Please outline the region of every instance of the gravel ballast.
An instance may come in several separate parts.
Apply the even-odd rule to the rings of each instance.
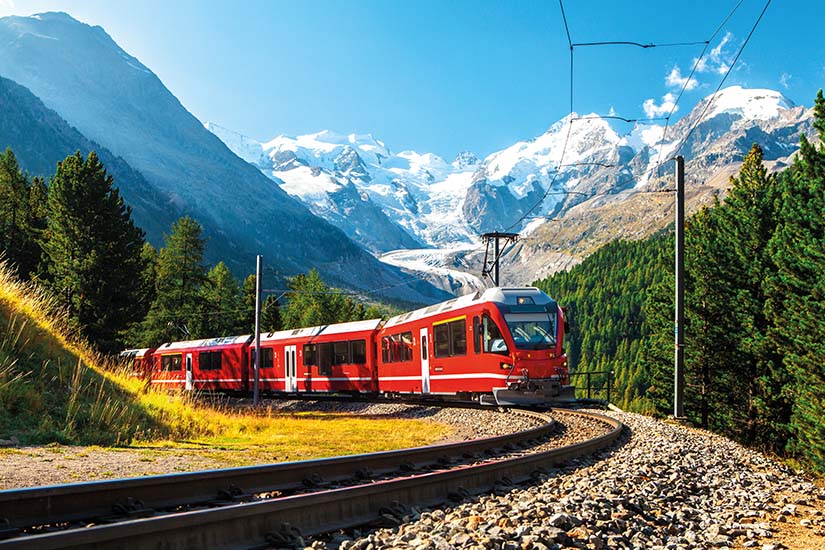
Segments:
[[[579,460],[551,472],[534,485],[478,497],[454,507],[421,511],[413,509],[400,527],[378,530],[357,538],[348,532],[312,543],[315,548],[337,548],[341,550],[373,550],[381,548],[406,548],[418,550],[447,550],[453,548],[532,550],[571,548],[590,549],[642,549],[757,548],[763,550],[825,548],[825,491],[765,457],[719,436],[633,414],[609,412],[628,427],[619,445],[594,457]]]
[[[708,432],[628,413],[593,411],[615,417],[627,426],[619,443],[606,451],[550,470],[530,485],[499,488],[495,494],[476,496],[460,504],[433,510],[410,509],[395,518],[400,525],[381,529],[339,533],[317,538],[311,546],[333,550],[377,550],[383,548],[405,548],[417,550],[444,550],[459,548],[517,550],[570,549],[641,549],[670,550],[707,548],[808,549],[825,549],[825,490],[762,455]],[[145,451],[72,447],[15,447],[0,451],[0,489],[221,467],[221,460],[179,448],[147,456]],[[457,427],[452,440],[489,436],[527,429],[538,424],[534,417],[486,411],[393,404],[320,403],[278,401],[266,404],[283,412],[319,411],[433,420]],[[551,439],[556,447],[599,433],[598,423],[570,423]],[[565,425],[564,411],[553,413]]]

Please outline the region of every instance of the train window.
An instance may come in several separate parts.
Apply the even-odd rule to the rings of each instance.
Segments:
[[[259,368],[274,368],[274,348],[262,348],[261,351],[262,360]]]
[[[438,324],[433,326],[434,336],[435,357],[445,357],[462,355],[466,355],[467,350],[466,323],[466,319],[462,318],[457,320],[445,323]]]
[[[316,344],[305,344],[303,347],[303,360],[304,366],[310,366],[317,365]]]
[[[399,361],[411,361],[413,356],[412,353],[412,332],[406,332],[399,335],[400,341],[400,357]]]
[[[382,338],[382,359],[383,363],[403,362],[411,361],[413,357],[412,342],[412,332],[407,332],[386,336]]]
[[[466,319],[461,319],[450,323],[449,322],[450,329],[451,355],[466,355],[467,351]]]
[[[481,345],[480,347],[481,339],[481,325],[480,320],[478,316],[473,316],[473,335],[474,353],[479,354],[481,350]]]
[[[546,313],[539,314],[506,314],[505,319],[515,344],[518,349],[528,350],[549,349],[555,346],[556,342],[555,334],[556,334],[555,320]]]
[[[351,364],[349,342],[348,341],[332,342],[333,352],[333,359],[332,364],[335,365]]]
[[[318,357],[319,375],[324,376],[329,376],[333,373],[331,368],[333,364],[334,352],[332,343],[323,343],[317,345]]]
[[[434,353],[435,357],[446,357],[450,356],[450,347],[449,324],[445,323],[433,326],[434,348]]]
[[[352,354],[352,364],[366,364],[366,340],[355,340],[350,342],[351,346]]]
[[[427,336],[422,334],[421,339],[422,361],[426,361],[428,359],[428,355]]]
[[[175,354],[173,355],[163,355],[161,359],[161,369],[164,371],[180,371],[182,367],[182,354]]]
[[[481,338],[483,342],[483,349],[485,353],[493,353],[508,354],[509,352],[507,345],[500,330],[494,321],[489,316],[484,314],[481,330]]]
[[[382,363],[390,363],[390,337],[383,337],[381,341],[382,359]]]
[[[200,352],[198,360],[199,370],[221,370],[222,351],[215,351],[213,352]]]

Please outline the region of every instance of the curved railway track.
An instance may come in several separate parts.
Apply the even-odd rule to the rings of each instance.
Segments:
[[[57,549],[160,548],[169,549],[263,547],[289,539],[297,529],[306,536],[364,524],[377,519],[401,502],[407,505],[430,506],[492,488],[498,483],[522,482],[546,468],[609,446],[619,435],[623,426],[614,419],[588,413],[567,411],[563,414],[594,418],[607,425],[603,435],[567,446],[547,449],[546,443],[558,426],[548,414],[520,411],[541,418],[544,425],[518,433],[469,441],[362,455],[251,467],[0,491],[0,536],[12,537],[0,542],[0,549],[22,548]]]

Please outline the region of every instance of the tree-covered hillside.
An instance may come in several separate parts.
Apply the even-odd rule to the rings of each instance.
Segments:
[[[673,241],[670,232],[659,232],[645,241],[615,241],[605,246],[568,272],[561,272],[536,284],[566,306],[571,320],[571,330],[568,336],[568,354],[571,370],[575,372],[595,372],[614,371],[616,386],[613,400],[622,407],[633,410],[650,411],[652,406],[645,397],[650,383],[650,377],[641,359],[642,343],[651,333],[643,311],[649,289],[663,280],[673,268]]]
[[[769,175],[760,146],[754,144],[737,177],[732,177],[726,199],[700,211],[686,225],[686,379],[685,414],[690,420],[752,446],[801,460],[820,472],[825,472],[825,418],[825,273],[825,100],[820,90],[813,110],[820,143],[811,143],[803,134],[799,153],[786,171]],[[614,400],[622,407],[668,415],[673,401],[673,280],[672,239],[662,233],[640,242],[617,242],[607,246],[568,273],[560,273],[537,284],[570,308],[574,325],[568,340],[571,367],[575,371],[615,370],[618,394]]]

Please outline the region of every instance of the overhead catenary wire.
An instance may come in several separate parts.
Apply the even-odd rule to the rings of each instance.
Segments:
[[[669,114],[665,117],[666,121],[659,143],[659,149],[656,163],[657,169],[661,164],[661,157],[670,121],[676,110],[680,101],[691,82],[701,62],[705,55],[710,44],[733,16],[745,0],[739,0],[738,2],[718,26],[706,43],[701,53],[696,59],[688,76],[685,80],[679,93],[671,108]]]
[[[618,189],[658,170],[661,166],[661,158],[667,132],[670,127],[670,121],[710,45],[745,0],[740,0],[721,22],[708,40],[698,41],[663,43],[645,43],[630,41],[573,42],[564,7],[563,0],[558,0],[570,53],[569,70],[569,110],[566,133],[557,167],[544,195],[504,230],[509,231],[520,224],[526,219],[538,219],[542,216],[529,216],[537,208],[551,195],[581,195],[587,200],[632,191],[627,189]],[[703,50],[694,63],[692,68],[669,112],[668,116],[643,119],[627,118],[615,115],[573,117],[574,97],[574,51],[576,47],[620,46],[623,45],[635,46],[644,49],[704,45]],[[573,191],[552,191],[554,185],[562,168],[590,165],[596,165],[610,168],[617,166],[604,163],[562,163],[567,151],[574,121],[598,118],[620,120],[628,123],[645,124],[657,121],[666,121],[659,143],[658,159],[655,165],[637,174],[632,173],[627,177],[614,183],[614,189],[591,195]],[[713,95],[706,105],[702,113],[675,151],[678,152],[693,133],[736,63],[771,2],[768,0],[752,29]],[[377,294],[389,289],[421,281],[419,277],[412,277],[401,282],[373,289],[366,289],[350,292],[338,292],[347,295],[364,295]],[[674,189],[635,189],[632,193],[673,193]],[[501,258],[513,249],[515,245],[511,245],[501,252]],[[480,250],[480,246],[465,252],[472,254]],[[547,221],[563,219],[555,218]]]
[[[703,44],[707,45],[708,41],[681,42],[673,43],[663,43],[659,44],[651,43],[644,44],[632,41],[603,41],[601,42],[573,43],[572,47],[606,46],[619,45],[627,45],[634,46],[646,49],[661,47],[678,47],[699,45]]]
[[[673,155],[674,159],[684,145],[689,139],[704,117],[708,109],[715,99],[719,91],[732,71],[763,17],[771,3],[771,0],[767,0],[763,8],[743,43],[739,49],[709,101],[707,101],[700,115],[687,134],[676,149]]]
[[[666,124],[659,142],[658,161],[653,165],[637,175],[631,172],[630,176],[614,183],[614,189],[592,195],[589,199],[620,193],[627,190],[616,189],[661,169],[661,155],[664,148],[665,136],[671,120],[685,91],[706,53],[709,46],[740,7],[745,0],[739,0],[736,4],[715,29],[708,40],[703,41],[662,44],[680,46],[705,44],[703,50],[694,63],[693,67],[667,117],[650,118],[646,121],[659,120],[665,120]],[[768,0],[745,41],[727,71],[724,77],[717,87],[710,101],[706,104],[702,114],[697,120],[697,122],[676,150],[678,152],[698,125],[711,102],[721,88],[737,61],[763,16],[771,0]],[[586,116],[572,118],[571,121],[601,118],[608,118],[639,123],[645,120],[633,119],[612,115],[598,117]],[[539,203],[534,205],[515,223],[510,226],[508,230],[522,222],[549,194],[546,194]],[[634,193],[672,193],[674,190],[635,190]],[[617,42],[592,42],[585,45],[592,46],[606,46],[615,45]],[[628,41],[622,41],[627,44],[645,46],[644,44]],[[570,36],[566,18],[563,11],[563,17],[568,35]],[[570,42],[570,48],[586,44]],[[548,188],[552,188],[559,170]],[[574,194],[571,192],[559,192],[559,194]],[[571,63],[571,82],[573,77]],[[570,103],[572,107],[573,101],[571,96]],[[563,0],[559,0],[561,5]]]

